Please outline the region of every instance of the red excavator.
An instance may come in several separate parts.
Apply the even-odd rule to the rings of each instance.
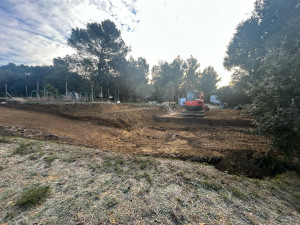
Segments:
[[[194,90],[190,91],[187,91],[186,101],[185,104],[185,109],[187,109],[183,112],[182,113],[183,116],[191,116],[204,117],[205,115],[205,111],[209,109],[205,106],[204,101],[204,92],[201,92]]]

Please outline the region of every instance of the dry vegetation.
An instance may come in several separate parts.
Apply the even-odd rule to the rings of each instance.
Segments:
[[[286,173],[262,180],[252,179],[242,176],[231,175],[217,170],[212,166],[194,162],[127,155],[94,149],[14,137],[0,137],[0,224],[155,224],[300,224],[300,204],[299,177],[293,172]]]

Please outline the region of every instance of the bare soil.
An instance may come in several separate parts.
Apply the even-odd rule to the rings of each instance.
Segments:
[[[8,104],[0,107],[0,126],[12,133],[27,137],[51,140],[76,145],[94,147],[115,152],[175,158],[204,162],[215,164],[218,169],[232,173],[244,174],[251,177],[260,177],[266,175],[264,171],[254,165],[268,149],[268,140],[254,133],[249,118],[243,115],[243,111],[224,109],[215,109],[208,112],[204,118],[184,118],[180,116],[181,109],[167,113],[164,107],[150,107],[115,104],[31,104],[25,104]]]

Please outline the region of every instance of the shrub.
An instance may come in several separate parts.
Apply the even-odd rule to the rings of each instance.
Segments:
[[[37,186],[39,187],[34,187],[24,192],[17,201],[16,204],[16,206],[21,207],[28,207],[33,206],[39,204],[47,198],[50,192],[50,187],[48,186]]]
[[[210,181],[205,180],[203,181],[202,182],[203,186],[207,189],[211,189],[217,191],[222,189],[222,186],[219,184],[214,182],[210,182]]]
[[[49,167],[55,159],[57,159],[59,158],[55,155],[52,155],[44,157],[44,161],[46,162]]]
[[[238,198],[245,200],[248,199],[247,195],[239,189],[235,187],[229,187],[228,189],[232,194]]]
[[[26,155],[27,155],[34,152],[34,151],[31,146],[33,144],[26,144],[22,143],[14,150],[13,154]]]

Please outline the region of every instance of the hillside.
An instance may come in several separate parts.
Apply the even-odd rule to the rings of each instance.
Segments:
[[[300,179],[293,171],[262,180],[248,178],[244,176],[231,175],[220,171],[209,165],[196,162],[138,156],[116,153],[95,148],[80,147],[76,146],[16,137],[1,137],[0,142],[0,224],[132,224],[296,224],[300,224],[300,193],[299,189]]]

